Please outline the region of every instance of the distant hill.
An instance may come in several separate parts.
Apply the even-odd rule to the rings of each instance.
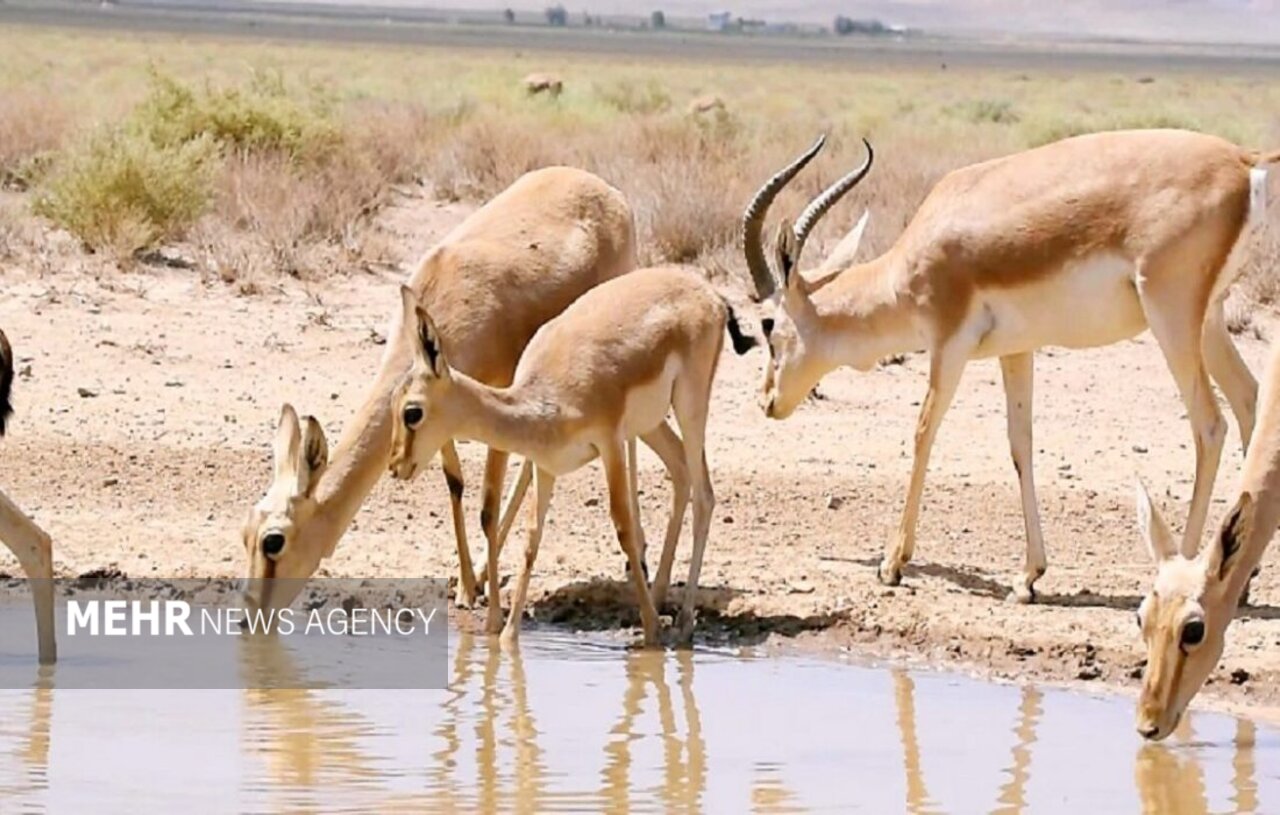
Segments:
[[[939,33],[1026,34],[1059,37],[1280,44],[1280,0],[648,0],[644,5],[629,0],[476,0],[296,0],[300,2],[487,10],[510,7],[518,11],[540,11],[546,6],[562,4],[572,13],[615,14],[644,14],[659,8],[669,15],[700,18],[710,12],[724,10],[740,16],[764,19],[773,22],[789,21],[829,24],[837,14],[858,18],[873,18]]]

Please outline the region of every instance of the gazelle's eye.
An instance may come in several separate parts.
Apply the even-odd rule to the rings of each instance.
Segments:
[[[1183,626],[1180,639],[1183,648],[1193,648],[1201,644],[1205,636],[1205,624],[1203,619],[1194,618],[1187,621]]]
[[[403,420],[405,425],[410,429],[415,429],[422,421],[424,417],[424,411],[419,405],[408,405],[403,412]]]
[[[278,558],[285,547],[286,541],[285,535],[277,531],[271,531],[264,535],[261,542],[263,553],[269,558],[273,559]]]

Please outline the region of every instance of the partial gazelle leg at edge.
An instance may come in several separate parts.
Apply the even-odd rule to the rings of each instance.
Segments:
[[[686,463],[683,442],[666,421],[640,438],[660,457],[671,478],[672,506],[657,572],[652,585],[652,596],[655,607],[662,609],[670,584],[671,571],[680,533],[690,497],[690,484],[689,471]]]
[[[508,618],[501,635],[501,641],[505,644],[514,644],[518,638],[527,597],[529,583],[543,533],[547,514],[555,483],[555,477],[544,470],[536,469],[533,476],[535,486],[536,502],[532,509],[524,558],[519,572]]]
[[[12,551],[30,582],[36,617],[39,662],[46,664],[56,662],[56,647],[54,613],[54,595],[51,538],[0,491],[0,541]]]
[[[965,365],[973,348],[972,343],[953,337],[931,354],[929,390],[923,403],[915,434],[913,466],[906,501],[898,533],[879,568],[879,577],[882,583],[892,586],[900,584],[903,568],[913,555],[920,504],[929,457],[937,431],[958,387]]]
[[[1005,356],[1000,359],[1007,404],[1008,435],[1013,463],[1019,479],[1026,538],[1026,557],[1023,577],[1020,583],[1015,584],[1011,598],[1023,603],[1033,602],[1035,598],[1034,584],[1045,572],[1047,563],[1033,473],[1033,419],[1034,353],[1027,353]]]
[[[1202,344],[1205,363],[1209,374],[1222,390],[1237,421],[1243,450],[1247,452],[1256,420],[1258,385],[1257,380],[1241,357],[1227,329],[1224,312],[1223,302],[1220,298],[1216,303],[1211,304],[1205,320]],[[1260,572],[1260,567],[1255,569],[1241,596],[1239,605],[1248,606],[1253,578]]]
[[[705,456],[705,434],[708,415],[710,390],[714,377],[717,358],[713,357],[705,363],[709,368],[703,376],[692,376],[682,382],[677,382],[673,396],[673,408],[680,428],[687,470],[692,480],[693,522],[693,544],[688,577],[684,590],[683,602],[677,624],[680,642],[684,644],[691,643],[696,617],[696,605],[701,567],[715,503],[715,497]]]
[[[486,462],[482,500],[481,523],[487,542],[486,560],[487,564],[487,601],[486,632],[492,635],[499,634],[503,626],[501,607],[498,562],[500,551],[500,540],[498,534],[501,506],[502,490],[509,453],[490,448]]]
[[[1164,355],[1187,411],[1194,437],[1196,465],[1193,492],[1180,550],[1185,557],[1194,557],[1198,551],[1226,432],[1226,423],[1220,412],[1202,357],[1202,329],[1204,322],[1204,303],[1199,300],[1200,295],[1184,286],[1181,279],[1169,274],[1160,275],[1161,269],[1151,269],[1139,274],[1139,295],[1148,324]]]
[[[630,494],[626,458],[626,444],[620,439],[612,443],[604,445],[598,450],[605,470],[608,488],[610,512],[620,545],[630,564],[630,578],[635,589],[646,646],[656,646],[658,642],[658,624],[657,615],[640,562],[638,545],[637,522],[631,510],[632,498]]]
[[[463,504],[464,483],[462,467],[454,444],[451,439],[441,448],[442,466],[450,495],[451,509],[459,562],[459,580],[454,603],[460,608],[470,608],[475,605],[477,597],[475,574],[469,550]]]

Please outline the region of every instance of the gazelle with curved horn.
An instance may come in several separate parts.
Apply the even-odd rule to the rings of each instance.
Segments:
[[[449,438],[471,439],[525,456],[534,463],[535,502],[526,550],[502,638],[516,639],[555,481],[599,456],[605,469],[612,520],[637,594],[646,645],[657,643],[657,614],[641,566],[630,459],[634,454],[629,442],[638,436],[663,457],[682,456],[691,485],[672,485],[677,495],[692,488],[694,546],[678,625],[683,639],[692,635],[697,587],[714,500],[704,449],[710,395],[726,328],[731,332],[736,352],[745,353],[754,343],[741,333],[727,304],[705,279],[685,269],[641,269],[590,290],[535,335],[521,358],[509,388],[493,388],[452,367],[449,361],[454,351],[412,289],[403,289],[405,343],[413,347],[414,367],[395,395],[391,469],[396,479],[411,479]],[[676,541],[668,536],[655,589],[665,586]],[[668,411],[673,411],[682,435],[678,437],[665,422]]]
[[[0,540],[16,557],[20,566],[31,582],[36,618],[39,662],[46,664],[56,662],[56,640],[54,614],[54,596],[52,554],[52,542],[50,537],[0,490]],[[11,396],[14,377],[14,358],[12,349],[4,333],[0,330],[0,437],[4,436],[12,411]]]
[[[1219,532],[1197,555],[1181,551],[1141,482],[1137,483],[1136,500],[1140,531],[1158,568],[1153,587],[1139,608],[1137,619],[1148,652],[1137,713],[1137,729],[1146,739],[1161,740],[1174,731],[1188,705],[1216,667],[1225,648],[1225,632],[1280,521],[1280,341],[1274,347],[1258,405],[1260,421],[1245,459],[1236,502],[1223,521]]]
[[[1253,426],[1257,383],[1228,336],[1221,303],[1236,272],[1244,233],[1263,215],[1264,165],[1280,159],[1280,153],[1262,156],[1210,135],[1167,130],[1110,132],[1077,137],[954,171],[935,186],[895,244],[881,257],[846,268],[815,286],[798,273],[799,254],[816,219],[864,176],[872,158],[817,199],[794,226],[781,225],[777,250],[780,280],[771,271],[759,236],[772,198],[821,150],[822,141],[767,182],[745,211],[744,240],[747,262],[760,299],[776,297],[777,305],[763,324],[771,352],[764,384],[764,411],[773,418],[787,418],[828,371],[847,365],[867,371],[886,355],[924,349],[930,353],[929,387],[915,432],[914,461],[899,530],[880,567],[881,581],[895,586],[913,553],[925,473],[932,443],[969,359],[999,357],[1007,399],[1009,440],[1020,485],[1027,540],[1026,569],[1014,589],[1015,598],[1030,603],[1046,562],[1032,470],[1033,353],[1042,346],[1097,347],[1130,338],[1149,327],[1160,346],[1188,412],[1195,440],[1196,479],[1181,548],[1191,555],[1201,535],[1226,430],[1208,377],[1223,387],[1247,449]]]
[[[456,227],[420,261],[408,283],[416,296],[429,306],[445,339],[454,350],[453,364],[477,380],[497,387],[509,383],[525,345],[539,328],[594,285],[631,271],[637,263],[633,214],[622,193],[592,173],[566,167],[551,167],[527,173]],[[352,418],[309,494],[299,493],[297,479],[276,480],[251,513],[242,533],[249,561],[248,577],[308,578],[333,551],[363,502],[386,470],[391,441],[391,395],[410,366],[413,352],[402,341],[397,304],[382,361],[358,413]],[[469,552],[462,506],[464,486],[460,461],[452,441],[441,446],[443,472],[449,489],[460,570],[457,598],[461,605],[471,605],[476,599],[476,579]],[[498,511],[509,453],[491,448],[486,464],[480,524],[495,554],[501,540]],[[281,591],[300,588],[303,580],[289,580],[272,595],[283,606],[293,600]],[[489,585],[496,587],[496,569]]]

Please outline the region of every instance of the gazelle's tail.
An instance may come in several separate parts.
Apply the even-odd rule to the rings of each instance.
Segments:
[[[730,335],[735,352],[739,355],[743,355],[756,346],[757,342],[754,337],[743,331],[738,321],[738,316],[733,308],[725,301],[727,312],[727,328]]]
[[[0,331],[0,436],[4,435],[7,421],[12,412],[12,408],[10,400],[11,390],[14,377],[14,362],[12,350],[2,330]]]

